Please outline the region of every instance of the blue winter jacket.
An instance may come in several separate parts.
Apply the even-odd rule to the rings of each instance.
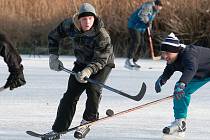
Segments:
[[[151,24],[159,10],[155,10],[154,8],[155,4],[152,0],[152,2],[147,2],[141,5],[141,7],[140,7],[133,13],[131,15],[128,20],[128,27],[129,29],[133,29],[137,30],[141,32],[145,32],[146,28]]]
[[[180,81],[186,83],[184,84],[188,84],[192,79],[200,79],[209,78],[210,76],[210,50],[209,48],[199,47],[201,46],[188,45],[184,50],[179,53],[177,59],[174,63],[170,64],[167,64],[167,65],[162,75],[162,79],[163,81],[167,81],[173,74],[175,71],[179,71],[183,73],[182,74],[179,80]]]

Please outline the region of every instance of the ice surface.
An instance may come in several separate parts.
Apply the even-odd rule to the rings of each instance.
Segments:
[[[38,132],[46,132],[50,130],[55,118],[58,104],[62,96],[66,89],[69,75],[63,71],[57,72],[50,70],[48,64],[48,56],[42,56],[39,58],[31,58],[25,54],[22,58],[23,58],[24,71],[27,84],[23,87],[16,89],[13,91],[6,90],[0,93],[0,140],[34,140],[39,139],[30,136],[25,133],[26,130],[30,130]],[[125,59],[121,58],[115,58],[116,67],[111,73],[106,83],[108,85],[135,96],[138,92],[143,81],[147,84],[147,91],[145,97],[139,102],[133,101],[105,89],[103,91],[103,95],[99,111],[101,117],[105,115],[106,110],[110,108],[114,110],[114,113],[127,109],[149,102],[171,95],[173,90],[174,85],[181,73],[175,73],[163,88],[161,93],[157,94],[154,89],[154,84],[156,80],[162,72],[165,65],[165,61],[140,60],[139,63],[142,67],[139,71],[131,71],[123,68]],[[137,110],[137,111],[103,121],[92,127],[91,132],[87,135],[86,140],[160,140],[162,128],[167,125],[173,120],[172,105],[172,99],[164,102]],[[210,84],[208,83],[199,90],[193,95],[189,109],[187,124],[186,140],[210,140],[210,97],[209,90]],[[85,104],[86,96],[84,92],[78,103],[76,113],[71,127],[78,125],[81,119]],[[7,79],[8,73],[6,65],[0,57],[0,84],[3,85]],[[66,67],[70,69],[73,65],[74,57],[62,56],[61,59]],[[66,140],[73,139],[73,132],[71,132],[60,138]]]

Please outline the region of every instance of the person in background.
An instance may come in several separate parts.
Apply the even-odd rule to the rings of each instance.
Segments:
[[[8,79],[7,77],[7,82],[5,84],[3,88],[5,89],[8,88],[11,90],[12,90],[21,86],[25,85],[26,83],[23,72],[23,65],[21,63],[22,60],[19,54],[15,48],[12,44],[8,37],[3,33],[0,33],[0,56],[2,56],[4,60],[8,67],[8,71],[10,72]]]
[[[99,117],[98,107],[101,99],[102,87],[88,82],[84,78],[90,78],[104,84],[106,80],[112,69],[115,67],[114,62],[113,46],[112,46],[110,37],[106,30],[102,21],[100,17],[96,13],[95,8],[91,4],[87,3],[83,3],[80,7],[79,12],[74,15],[73,18],[66,19],[58,25],[55,29],[50,32],[48,37],[49,45],[49,54],[50,52],[49,63],[50,69],[57,71],[61,71],[63,67],[63,63],[59,59],[59,43],[61,39],[69,37],[73,41],[73,45],[74,53],[76,57],[76,62],[75,60],[73,70],[76,74],[75,75],[71,74],[68,83],[67,91],[64,93],[63,97],[60,102],[57,112],[57,116],[53,125],[51,129],[54,131],[44,134],[49,136],[54,135],[58,139],[60,138],[60,134],[65,132],[70,126],[76,110],[76,106],[80,96],[85,90],[87,95],[86,106],[81,123],[81,125],[97,120]],[[84,138],[91,128],[88,124],[86,127],[82,127],[77,129],[74,134],[74,137],[79,139]]]
[[[161,92],[161,88],[173,74],[174,72],[179,71],[183,74],[181,76],[174,86],[173,99],[174,106],[173,107],[175,120],[168,126],[163,129],[163,133],[171,135],[176,134],[180,134],[176,132],[180,132],[181,136],[186,131],[186,121],[188,109],[190,102],[192,94],[204,85],[210,81],[210,49],[205,47],[191,45],[187,45],[181,44],[179,40],[174,33],[170,33],[161,44],[161,52],[163,59],[167,61],[167,64],[162,74],[158,79],[155,84],[155,89],[157,93]]]
[[[162,4],[160,0],[153,0],[155,1],[151,1],[143,3],[137,10],[132,13],[128,20],[128,29],[130,34],[131,40],[131,44],[129,48],[128,47],[127,58],[125,62],[125,67],[129,69],[139,69],[140,67],[140,66],[137,62],[140,56],[141,48],[145,48],[143,49],[146,50],[146,44],[145,39],[146,35],[145,31],[149,26],[151,30],[152,22],[156,15],[162,8]]]

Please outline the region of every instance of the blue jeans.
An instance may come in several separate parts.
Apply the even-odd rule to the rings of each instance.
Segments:
[[[187,86],[184,91],[185,91],[185,93],[184,97],[183,97],[179,100],[175,99],[175,98],[173,99],[174,107],[173,106],[174,111],[174,115],[175,119],[186,118],[187,116],[188,107],[190,103],[191,98],[191,94],[192,94],[198,89],[210,81],[210,78],[207,78],[205,79],[200,80],[196,79],[192,79]]]

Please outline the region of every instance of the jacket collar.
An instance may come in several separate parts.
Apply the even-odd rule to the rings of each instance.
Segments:
[[[100,18],[101,17],[96,16],[93,26],[89,31],[83,32],[82,32],[80,24],[78,19],[79,13],[75,13],[77,14],[74,14],[72,20],[73,18],[73,23],[77,29],[78,30],[80,31],[82,35],[89,36],[94,36],[99,33],[100,29],[104,27],[104,23],[103,22]]]

